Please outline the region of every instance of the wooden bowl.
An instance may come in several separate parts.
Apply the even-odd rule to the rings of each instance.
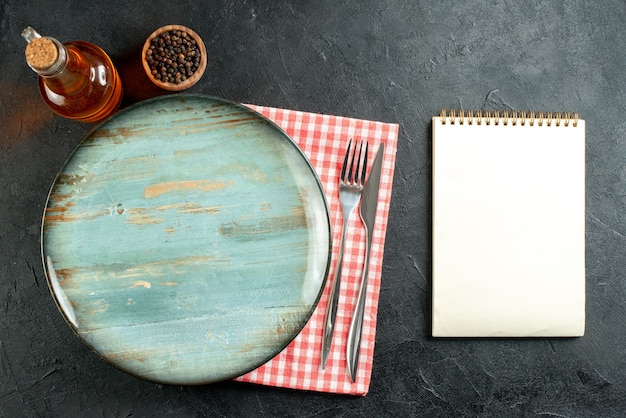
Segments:
[[[206,48],[200,36],[195,32],[189,28],[181,25],[167,25],[159,28],[152,33],[145,41],[142,51],[142,65],[148,77],[154,84],[163,89],[171,91],[182,91],[194,85],[202,76],[205,70],[207,62]],[[175,82],[163,81],[155,77],[155,76],[148,60],[148,55],[152,40],[159,37],[164,33],[170,31],[179,31],[187,33],[191,38],[195,40],[198,49],[200,53],[200,61],[198,66],[191,76],[185,75],[186,79],[177,83]]]

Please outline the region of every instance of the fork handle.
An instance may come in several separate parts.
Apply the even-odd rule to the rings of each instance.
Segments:
[[[346,352],[347,366],[348,372],[353,382],[355,382],[357,373],[360,350],[364,312],[367,290],[371,241],[368,235],[367,240],[364,268],[360,288],[353,316],[350,325],[347,342]]]
[[[340,247],[339,258],[333,279],[331,291],[329,298],[323,330],[322,347],[322,356],[321,369],[324,370],[332,342],[333,338],[339,295],[344,247],[349,219],[351,213],[344,213],[344,222]]]

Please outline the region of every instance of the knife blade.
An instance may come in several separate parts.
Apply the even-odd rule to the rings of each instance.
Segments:
[[[367,287],[369,268],[370,252],[376,215],[381,175],[385,144],[381,143],[365,185],[360,204],[360,215],[366,230],[366,252],[361,284],[354,313],[350,325],[347,343],[347,350],[346,354],[348,371],[353,383],[356,381],[361,341],[362,329]]]

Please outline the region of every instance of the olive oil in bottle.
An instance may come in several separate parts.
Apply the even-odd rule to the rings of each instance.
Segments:
[[[32,27],[27,27],[21,34],[28,43],[25,50],[26,60],[31,69],[39,75],[38,85],[42,98],[49,108],[60,116],[84,122],[100,122],[116,111],[121,103],[123,92],[121,80],[111,60],[103,50],[94,44],[83,41],[74,41],[62,43],[53,38],[39,35]]]

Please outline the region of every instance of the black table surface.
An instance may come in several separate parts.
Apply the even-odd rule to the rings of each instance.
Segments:
[[[420,1],[145,1],[77,1],[47,2],[6,0],[0,4],[0,416],[417,416],[626,416],[626,56],[626,3],[622,1],[496,1],[492,2]],[[167,24],[183,24],[197,31],[205,40],[209,62],[205,75],[189,92],[209,94],[241,102],[396,123],[401,127],[385,252],[372,380],[369,395],[362,397],[304,392],[231,382],[189,387],[158,385],[129,376],[99,359],[72,332],[58,312],[48,289],[40,258],[40,222],[49,187],[70,152],[93,126],[57,117],[46,108],[37,91],[36,76],[26,65],[21,30],[28,25],[62,41],[80,39],[94,42],[107,51],[117,65],[126,86],[124,107],[160,93],[148,87],[139,69],[139,54],[144,40],[155,28]],[[431,118],[442,109],[577,111],[586,121],[586,335],[580,338],[500,339],[434,339],[430,336],[431,280]]]

